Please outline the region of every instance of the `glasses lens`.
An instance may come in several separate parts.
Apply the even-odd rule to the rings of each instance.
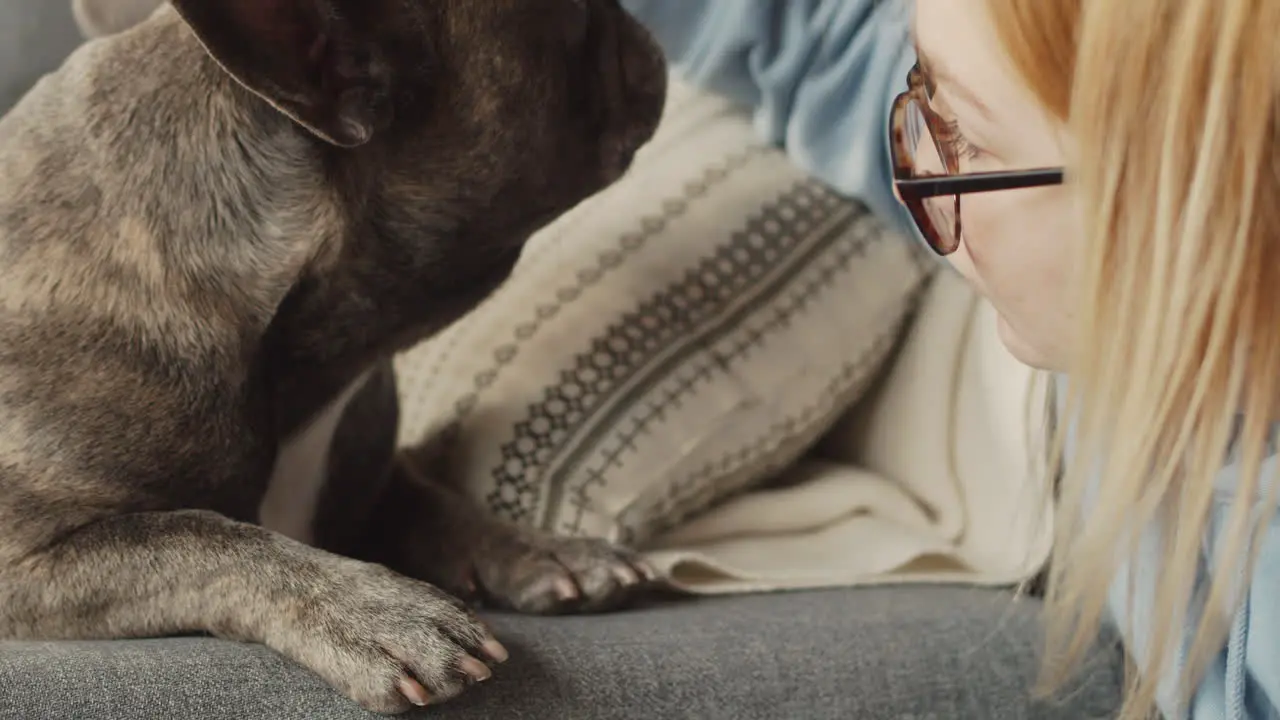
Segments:
[[[915,176],[920,177],[949,175],[939,149],[939,145],[931,133],[925,110],[913,99],[907,106],[904,120],[907,148],[911,155],[910,160]],[[959,244],[958,201],[955,194],[923,198],[922,203],[927,218],[917,218],[917,222],[922,224],[921,230],[935,250],[944,253],[953,252]],[[930,227],[923,227],[926,221]]]

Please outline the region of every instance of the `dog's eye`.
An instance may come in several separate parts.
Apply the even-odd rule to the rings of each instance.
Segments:
[[[587,38],[591,21],[591,15],[588,0],[569,0],[565,29],[567,39],[570,46],[576,48],[584,44]]]

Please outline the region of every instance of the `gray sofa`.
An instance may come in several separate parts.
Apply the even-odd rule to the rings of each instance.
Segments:
[[[445,719],[515,718],[551,720],[649,718],[818,720],[822,719],[983,720],[1108,718],[1115,711],[1120,685],[1120,655],[1113,642],[1102,642],[1076,685],[1056,701],[1036,703],[1028,695],[1037,664],[1039,602],[1031,598],[1016,600],[1009,592],[948,587],[885,588],[762,595],[693,601],[671,600],[615,615],[552,619],[494,615],[491,622],[514,656],[489,682],[458,701],[418,714]],[[202,637],[124,642],[0,643],[0,719],[26,720],[96,718],[202,718],[236,720],[342,720],[369,717],[305,671],[261,648]],[[0,5],[0,112],[7,108],[41,74],[54,67],[78,41],[66,0],[1,0]]]

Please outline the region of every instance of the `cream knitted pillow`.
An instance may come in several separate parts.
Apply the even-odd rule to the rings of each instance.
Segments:
[[[860,395],[890,353],[928,272],[914,243],[890,233],[859,203],[841,198],[792,166],[781,151],[760,145],[747,114],[717,96],[697,92],[673,79],[665,120],[626,178],[548,227],[531,241],[511,279],[484,304],[444,333],[397,359],[403,410],[401,444],[431,441],[439,472],[507,520],[566,534],[587,534],[637,545],[796,460]]]

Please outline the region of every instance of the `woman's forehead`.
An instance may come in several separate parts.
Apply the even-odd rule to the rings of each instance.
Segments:
[[[1002,50],[984,0],[920,0],[916,4],[912,33],[922,68],[948,99],[969,105],[980,115],[990,118],[1018,111],[1030,98],[1016,82],[1012,67]]]
[[[981,0],[921,0],[916,5],[911,31],[913,41],[924,65],[936,78],[943,77],[949,80],[962,79],[966,75],[987,65],[999,53],[994,46],[997,39],[987,15],[986,3]]]
[[[965,127],[967,134],[975,133],[1001,155],[1019,158],[1020,162],[1041,165],[1061,165],[1063,152],[1060,146],[1066,128],[1056,121],[1024,83],[1002,45],[990,17],[986,0],[917,0],[912,32],[923,71],[929,73],[947,107]]]

